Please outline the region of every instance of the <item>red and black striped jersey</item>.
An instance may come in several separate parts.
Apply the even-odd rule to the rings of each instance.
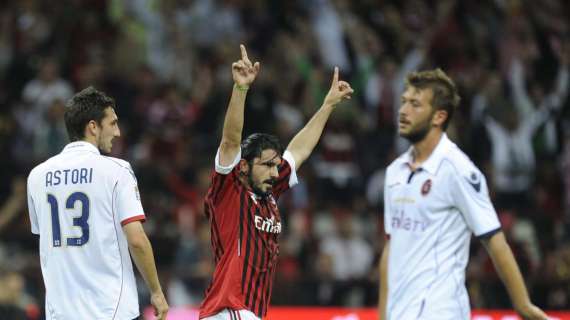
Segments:
[[[261,318],[266,315],[271,295],[273,282],[279,250],[278,239],[281,232],[281,218],[276,202],[281,194],[297,183],[294,160],[290,152],[286,151],[279,169],[279,176],[273,186],[271,194],[265,197],[259,197],[240,181],[238,169],[235,165],[239,162],[240,153],[232,166],[224,168],[217,166],[212,175],[212,182],[205,199],[205,211],[210,221],[211,241],[215,262],[215,268],[212,280],[206,292],[206,296],[200,307],[200,318],[211,316],[226,308],[235,310],[246,309],[254,313]],[[218,163],[218,155],[215,162]]]

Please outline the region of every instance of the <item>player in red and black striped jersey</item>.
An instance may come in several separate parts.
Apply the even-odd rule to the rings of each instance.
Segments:
[[[252,64],[248,58],[246,50],[242,44],[240,60],[232,64],[234,87],[224,122],[223,135],[215,160],[215,169],[212,175],[212,182],[205,200],[205,210],[211,225],[211,243],[214,254],[215,268],[211,284],[206,291],[206,296],[200,308],[200,319],[216,320],[220,319],[259,320],[266,315],[270,299],[279,251],[278,238],[283,229],[277,203],[281,194],[297,183],[296,171],[308,157],[319,140],[329,116],[339,102],[350,97],[353,91],[348,82],[338,81],[338,68],[335,69],[331,87],[321,107],[302,130],[292,139],[285,152],[276,137],[267,134],[255,133],[241,141],[245,100],[249,85],[255,80],[260,68],[259,62]]]

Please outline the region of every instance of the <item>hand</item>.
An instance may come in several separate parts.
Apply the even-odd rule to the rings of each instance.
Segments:
[[[260,70],[260,66],[259,62],[255,62],[255,64],[252,64],[247,55],[247,53],[244,45],[240,45],[241,53],[241,59],[236,62],[232,63],[232,73],[233,79],[236,84],[240,86],[249,86],[255,79]]]
[[[169,307],[167,303],[163,293],[161,292],[155,294],[151,294],[151,301],[150,301],[155,311],[155,315],[157,320],[165,320],[168,312]]]
[[[522,310],[517,311],[522,318],[522,319],[527,320],[547,320],[549,319],[547,315],[539,308],[536,306],[532,304],[530,304],[530,305]]]
[[[344,99],[351,99],[351,95],[354,91],[350,86],[350,84],[344,81],[339,81],[339,72],[338,67],[335,67],[331,87],[324,100],[323,105],[333,106],[337,104]]]

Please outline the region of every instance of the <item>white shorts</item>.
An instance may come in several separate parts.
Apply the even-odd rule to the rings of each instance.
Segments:
[[[214,315],[200,319],[203,320],[262,320],[250,311],[245,309],[239,310],[225,309]]]

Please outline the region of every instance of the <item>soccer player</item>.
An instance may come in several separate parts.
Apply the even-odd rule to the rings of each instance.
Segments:
[[[517,264],[501,230],[496,213],[490,201],[485,177],[462,151],[444,133],[460,100],[454,82],[440,69],[408,74],[399,112],[399,134],[412,144],[409,150],[398,158],[387,168],[384,193],[386,242],[380,262],[380,291],[379,310],[381,319],[398,320],[416,319],[429,320],[445,320],[470,319],[470,306],[465,284],[465,271],[468,261],[471,233],[482,241],[507,289],[516,310],[525,319],[547,319],[546,315],[530,301],[525,285]]]
[[[251,63],[242,44],[240,60],[232,64],[234,86],[225,118],[221,142],[215,158],[215,169],[212,175],[212,182],[205,200],[205,207],[211,226],[211,241],[215,262],[215,268],[212,281],[206,292],[206,296],[200,308],[200,319],[217,320],[259,320],[266,315],[270,300],[277,259],[279,254],[278,237],[282,230],[282,224],[276,201],[286,191],[297,183],[296,172],[311,153],[318,141],[330,114],[341,100],[348,99],[353,91],[348,82],[338,81],[338,68],[335,69],[331,87],[320,108],[301,131],[294,137],[284,152],[277,138],[268,134],[254,133],[241,142],[244,113],[244,105],[248,89],[260,70],[260,63]]]
[[[158,279],[152,249],[141,223],[145,218],[135,177],[129,162],[102,155],[111,151],[113,139],[120,136],[114,100],[90,86],[72,97],[67,104],[64,118],[70,142],[60,153],[34,168],[29,175],[27,184],[28,204],[32,232],[39,235],[41,268],[46,289],[45,310],[47,320],[85,320],[102,319],[131,320],[139,317],[139,307],[136,285],[129,250],[151,293],[150,299],[158,319],[165,319],[168,307]]]

